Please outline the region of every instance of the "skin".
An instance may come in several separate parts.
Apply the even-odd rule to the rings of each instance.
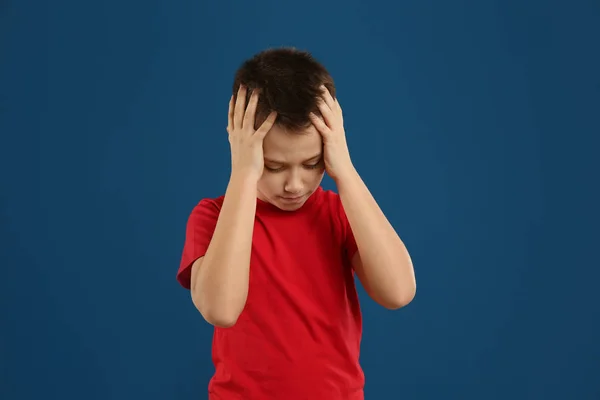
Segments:
[[[235,103],[230,98],[227,131],[231,149],[232,169],[224,200],[211,241],[204,256],[195,261],[192,266],[191,283],[191,295],[193,303],[207,322],[215,326],[225,328],[234,326],[247,301],[249,278],[249,268],[257,195],[258,181],[264,171],[263,148],[263,140],[274,124],[276,114],[271,114],[258,130],[254,129],[255,112],[259,94],[254,92],[246,110],[246,88],[241,86]]]
[[[416,292],[416,281],[411,258],[404,244],[380,208],[355,168],[351,160],[346,140],[342,109],[337,99],[332,98],[326,88],[322,87],[322,100],[318,105],[324,119],[311,115],[311,120],[323,138],[325,169],[336,183],[342,204],[348,219],[358,247],[358,251],[352,261],[355,272],[370,297],[385,308],[396,309],[403,307],[411,302]]]
[[[265,137],[263,145],[265,170],[258,183],[258,199],[268,202],[285,211],[293,211],[300,208],[321,184],[325,170],[323,160],[323,149],[322,137],[315,127],[311,126],[302,132],[288,132],[276,124]]]
[[[232,172],[214,234],[205,256],[193,263],[192,270],[191,293],[194,304],[209,323],[222,327],[233,326],[244,308],[248,292],[250,254],[257,197],[287,211],[298,210],[318,187],[325,171],[335,182],[359,250],[352,260],[353,268],[370,297],[385,308],[396,309],[411,303],[416,291],[416,283],[411,259],[406,248],[355,169],[349,154],[343,122],[342,108],[323,86],[319,107],[323,118],[310,114],[312,125],[303,132],[292,134],[274,124],[276,115],[272,114],[258,130],[254,130],[254,116],[259,94],[254,92],[246,109],[246,89],[241,86],[235,103],[231,98],[227,130],[231,146]]]

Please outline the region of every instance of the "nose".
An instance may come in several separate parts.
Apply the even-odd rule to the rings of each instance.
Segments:
[[[298,172],[291,172],[287,178],[284,187],[285,192],[293,195],[297,195],[301,194],[303,187],[301,176]]]

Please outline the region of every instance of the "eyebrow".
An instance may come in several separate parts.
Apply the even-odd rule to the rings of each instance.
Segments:
[[[322,157],[322,151],[314,156],[311,157],[303,161],[303,163],[304,163],[315,160]],[[285,162],[272,159],[265,157],[264,160],[271,163],[278,164],[286,164]]]

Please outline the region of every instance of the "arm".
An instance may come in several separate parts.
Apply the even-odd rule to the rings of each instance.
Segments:
[[[347,174],[341,174],[336,181],[340,197],[357,245],[358,249],[352,260],[353,267],[363,286],[371,298],[381,305],[389,309],[398,309],[410,303],[416,294],[416,282],[411,258],[404,244],[381,210],[356,170],[350,169]]]
[[[193,302],[206,321],[213,325],[221,327],[229,327],[235,324],[245,305],[248,292],[250,258],[256,205],[256,180],[240,175],[232,177],[229,183],[213,236],[205,255],[193,263],[192,267],[191,294]]]
[[[248,293],[249,269],[257,197],[257,183],[264,170],[263,141],[276,119],[276,113],[272,112],[256,131],[255,127],[255,116],[259,95],[259,90],[254,90],[246,107],[247,89],[241,85],[236,96],[232,96],[229,105],[228,128],[232,159],[232,174],[212,238],[204,256],[192,265],[191,295],[195,305],[206,320],[216,326],[229,327],[235,324],[245,305]]]
[[[383,213],[353,166],[349,153],[343,123],[343,113],[338,100],[333,98],[326,88],[322,87],[323,95],[319,102],[322,119],[311,112],[311,120],[323,138],[326,170],[336,183],[342,204],[359,250],[352,259],[353,268],[368,294],[378,303],[389,309],[396,309],[407,305],[414,297],[416,290],[414,271],[410,257],[404,245]]]

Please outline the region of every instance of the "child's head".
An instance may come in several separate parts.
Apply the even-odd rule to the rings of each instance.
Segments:
[[[324,173],[322,138],[311,122],[309,117],[310,111],[320,116],[316,100],[321,96],[320,86],[324,85],[335,98],[335,87],[332,78],[325,68],[308,53],[291,48],[279,48],[266,50],[245,61],[236,73],[233,89],[234,97],[242,83],[248,88],[248,101],[253,89],[260,89],[261,93],[256,112],[256,129],[262,124],[271,111],[276,111],[278,116],[275,124],[264,140],[264,151],[265,167],[263,175],[258,184],[258,195],[260,199],[268,202],[284,210],[292,211],[300,208],[321,183]]]

